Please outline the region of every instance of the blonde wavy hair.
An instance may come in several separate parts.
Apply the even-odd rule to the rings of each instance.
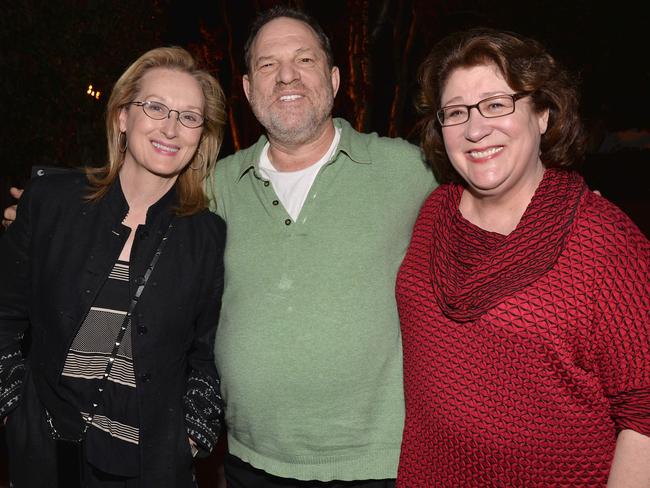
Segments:
[[[94,202],[104,196],[117,177],[124,160],[124,155],[120,148],[119,114],[124,106],[134,100],[140,88],[140,80],[150,70],[156,68],[164,68],[187,73],[196,79],[200,85],[204,96],[204,123],[200,142],[196,152],[188,165],[179,175],[177,182],[178,203],[175,211],[177,215],[189,215],[197,213],[208,206],[208,199],[203,185],[214,167],[222,143],[226,118],[225,97],[218,81],[209,73],[198,68],[196,61],[188,51],[179,47],[161,47],[146,52],[127,68],[115,84],[107,104],[106,123],[108,154],[108,161],[104,166],[97,168],[87,168],[86,173],[91,187],[87,199]]]

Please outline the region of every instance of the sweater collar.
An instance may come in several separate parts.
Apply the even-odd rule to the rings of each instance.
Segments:
[[[460,185],[446,185],[440,188],[440,205],[432,228],[431,265],[431,282],[436,299],[444,314],[457,322],[472,321],[546,274],[555,264],[565,247],[566,241],[573,224],[580,200],[586,188],[584,181],[577,173],[553,169],[547,169],[532,199],[515,230],[507,236],[502,236],[482,230],[464,219],[458,209],[463,189]]]
[[[353,162],[363,164],[371,164],[371,158],[367,147],[360,135],[345,119],[339,118],[334,118],[333,122],[336,127],[341,130],[341,135],[339,143],[331,159],[336,160],[338,153],[341,152],[345,153]],[[239,175],[240,180],[248,171],[252,169],[259,173],[259,163],[261,154],[268,141],[267,135],[262,135],[254,145],[246,151],[240,164]]]

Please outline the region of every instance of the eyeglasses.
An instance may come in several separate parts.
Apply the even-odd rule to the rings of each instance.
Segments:
[[[139,105],[147,116],[155,120],[162,120],[170,117],[172,112],[177,112],[177,120],[185,127],[194,129],[203,125],[205,119],[201,114],[191,111],[181,111],[170,109],[165,105],[156,101],[147,101],[143,102],[137,101],[133,101],[128,104]]]
[[[511,114],[515,111],[515,102],[518,100],[531,94],[531,92],[521,92],[519,93],[493,96],[482,100],[475,104],[471,105],[464,105],[460,104],[447,106],[442,108],[436,112],[437,118],[442,127],[446,127],[463,124],[469,120],[471,108],[476,108],[483,117],[488,118],[495,118],[505,116]]]

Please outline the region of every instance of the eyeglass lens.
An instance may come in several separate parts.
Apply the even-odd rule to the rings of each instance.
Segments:
[[[471,108],[476,107],[482,116],[488,118],[493,118],[508,115],[514,112],[514,98],[509,95],[491,97],[480,101],[474,105],[454,105],[445,107],[438,111],[438,116],[440,123],[444,126],[460,124],[466,122],[469,118],[469,113]]]
[[[155,120],[161,120],[170,116],[170,112],[177,112],[177,120],[183,125],[189,128],[196,128],[202,125],[205,119],[198,113],[190,111],[184,111],[180,112],[176,110],[172,110],[162,103],[154,101],[149,101],[141,103],[141,105],[146,115]]]

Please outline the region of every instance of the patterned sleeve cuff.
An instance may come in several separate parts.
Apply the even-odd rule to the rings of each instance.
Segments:
[[[217,441],[222,426],[223,404],[219,389],[219,382],[217,378],[198,371],[192,370],[187,382],[187,391],[184,397],[185,421],[188,434],[197,444],[199,448],[198,457],[204,457],[210,453]]]
[[[612,415],[617,431],[625,429],[630,429],[647,436],[650,436],[650,389],[642,389],[621,393],[610,399]]]
[[[24,374],[24,363],[20,350],[0,354],[0,419],[5,417],[9,412],[15,408],[19,401],[21,388]]]

